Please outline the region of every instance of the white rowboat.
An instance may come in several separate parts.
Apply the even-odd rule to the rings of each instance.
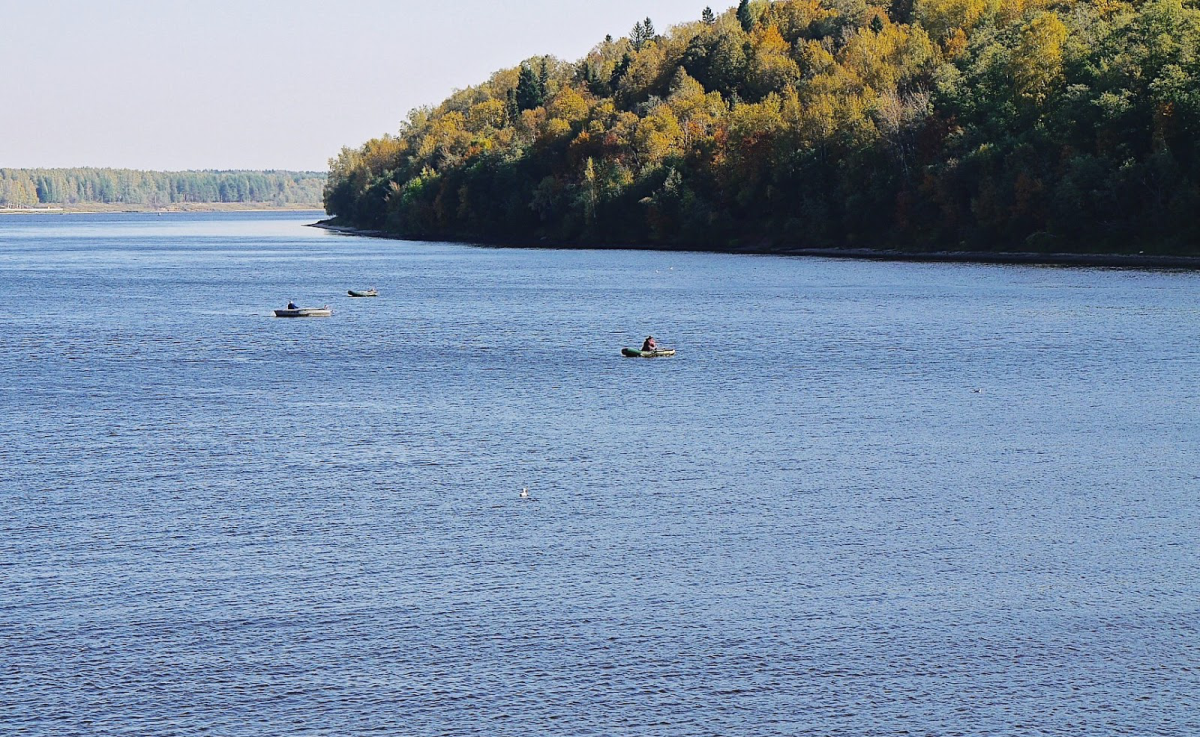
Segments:
[[[299,317],[328,317],[332,315],[332,310],[327,305],[319,308],[312,307],[291,309],[275,309],[274,313],[276,317],[298,318]]]

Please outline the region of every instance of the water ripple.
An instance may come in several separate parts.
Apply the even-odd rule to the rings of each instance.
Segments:
[[[342,238],[299,227],[298,216],[257,214],[0,218],[0,630],[0,733],[19,735],[902,735],[1200,735],[1200,547],[1196,484],[1200,277],[1188,273],[841,262],[694,254],[487,249]],[[671,361],[622,361],[617,351],[652,331],[681,350]],[[318,321],[275,321],[269,310],[288,299],[334,304],[335,317]],[[348,285],[377,284],[378,300],[341,299]]]

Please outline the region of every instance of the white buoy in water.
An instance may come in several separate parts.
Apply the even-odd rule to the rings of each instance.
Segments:
[[[529,499],[529,493],[527,488],[523,487],[519,495],[523,499]]]

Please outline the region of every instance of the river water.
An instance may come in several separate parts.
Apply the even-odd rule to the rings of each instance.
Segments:
[[[348,237],[304,227],[317,213],[203,215],[17,215],[0,217],[0,733],[26,735],[1200,735],[1200,274],[1168,271],[886,263],[691,253],[483,248]],[[672,359],[623,359],[618,352],[651,334],[679,351]],[[284,321],[271,314],[288,301],[334,308],[332,318]],[[348,299],[346,288],[378,287],[379,299]]]

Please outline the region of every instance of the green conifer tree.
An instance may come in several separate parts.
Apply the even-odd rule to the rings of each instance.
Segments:
[[[630,36],[631,44],[635,51],[639,51],[643,48],[646,39],[645,34],[644,27],[641,21],[638,21],[631,31]]]
[[[515,102],[519,111],[530,110],[542,106],[545,101],[545,91],[538,74],[536,74],[528,63],[523,63],[520,69],[518,77],[518,82],[515,92]]]
[[[549,75],[547,57],[542,57],[538,77],[538,83],[539,91],[543,104],[549,96]]]
[[[610,79],[610,86],[612,90],[616,90],[621,80],[625,75],[632,64],[632,58],[627,52],[615,67]]]
[[[749,32],[753,29],[756,19],[753,10],[751,9],[749,0],[740,0],[736,13],[738,19],[744,31]]]
[[[505,106],[508,122],[510,125],[519,118],[521,112],[521,108],[517,100],[517,94],[516,89],[509,89],[506,94],[505,102]]]

